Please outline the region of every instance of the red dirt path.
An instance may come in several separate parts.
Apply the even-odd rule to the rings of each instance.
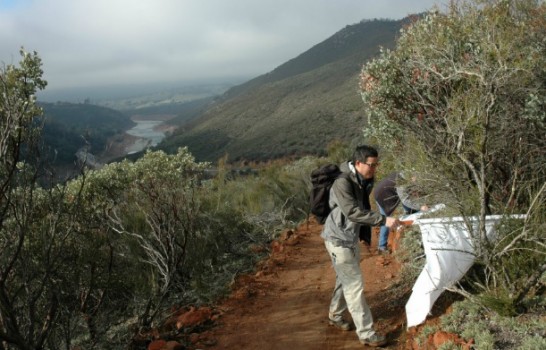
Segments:
[[[345,332],[328,325],[327,319],[329,302],[335,279],[335,274],[320,234],[322,226],[312,221],[293,231],[287,231],[277,240],[273,242],[271,255],[258,266],[256,274],[239,276],[234,283],[231,295],[213,308],[204,307],[198,309],[180,310],[166,323],[167,328],[194,329],[192,334],[185,333],[184,337],[192,343],[191,350],[203,349],[222,350],[246,349],[253,350],[297,350],[362,349],[367,347],[360,344],[354,330]],[[378,230],[374,230],[371,247],[362,244],[361,263],[365,284],[365,295],[374,317],[376,331],[387,336],[388,344],[382,349],[436,349],[444,342],[450,340],[468,349],[467,343],[455,335],[439,332],[430,336],[421,347],[412,339],[424,327],[424,324],[406,331],[405,305],[411,291],[393,287],[398,279],[400,266],[393,256],[379,256],[376,251]],[[167,342],[158,334],[157,339],[148,345],[148,350],[163,350],[186,349],[176,341]],[[450,303],[437,303],[425,324],[435,324]]]
[[[321,226],[311,221],[308,226],[304,224],[295,233],[287,232],[274,244],[271,258],[263,263],[255,275],[242,277],[237,281],[232,296],[219,307],[223,313],[207,337],[214,340],[215,345],[207,348],[214,349],[276,349],[283,350],[296,349],[300,350],[335,349],[363,349],[354,331],[343,332],[328,325],[327,319],[329,302],[335,279],[335,275],[320,234]],[[386,298],[386,290],[396,279],[399,267],[394,258],[378,256],[375,249],[377,234],[373,235],[371,248],[362,244],[361,265],[365,282],[365,295],[372,311],[377,331],[387,335],[389,342],[385,349],[404,349],[405,319],[404,307],[405,301],[393,303]]]

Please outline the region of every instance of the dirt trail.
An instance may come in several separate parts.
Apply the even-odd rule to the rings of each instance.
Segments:
[[[263,263],[256,274],[239,278],[235,284],[232,295],[219,306],[221,313],[216,325],[206,336],[210,344],[201,348],[216,349],[266,349],[277,350],[358,349],[365,348],[359,343],[355,331],[344,332],[328,325],[327,319],[329,302],[335,279],[335,275],[320,234],[321,226],[311,221],[308,225],[304,224],[294,232],[285,232],[278,242],[274,242],[272,257]],[[393,258],[379,256],[376,251],[377,233],[374,232],[371,248],[362,245],[361,265],[365,283],[365,295],[373,313],[376,329],[387,336],[389,342],[385,349],[406,349],[406,341],[404,305],[408,296],[394,300],[385,293],[396,280],[399,266]]]

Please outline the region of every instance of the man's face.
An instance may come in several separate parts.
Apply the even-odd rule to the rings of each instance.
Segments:
[[[379,165],[377,157],[367,157],[366,162],[356,161],[355,168],[360,175],[365,179],[370,179],[374,177],[378,165]]]

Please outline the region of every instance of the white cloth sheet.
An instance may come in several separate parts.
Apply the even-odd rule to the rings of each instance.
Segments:
[[[475,260],[474,251],[470,238],[470,234],[462,217],[449,217],[426,219],[419,218],[425,213],[419,213],[403,217],[402,220],[413,220],[415,224],[419,225],[422,236],[422,240],[426,257],[426,262],[412,289],[412,293],[406,305],[407,328],[415,326],[424,322],[434,303],[444,290],[452,286],[464,276]],[[489,238],[494,238],[495,226],[504,217],[499,215],[486,217],[486,231]],[[473,232],[477,231],[478,218],[473,217],[468,219],[472,227]],[[523,218],[524,214],[512,217]],[[442,208],[437,206],[434,210],[438,210]]]

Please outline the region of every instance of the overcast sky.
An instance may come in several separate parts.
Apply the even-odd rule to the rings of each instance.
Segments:
[[[20,61],[19,49],[22,45],[27,51],[37,51],[43,61],[44,77],[48,82],[48,89],[99,86],[114,84],[136,84],[213,79],[251,78],[268,72],[326,39],[347,25],[358,23],[364,19],[382,18],[399,19],[411,14],[428,10],[438,1],[426,0],[29,0],[0,0],[0,64],[15,64]]]

